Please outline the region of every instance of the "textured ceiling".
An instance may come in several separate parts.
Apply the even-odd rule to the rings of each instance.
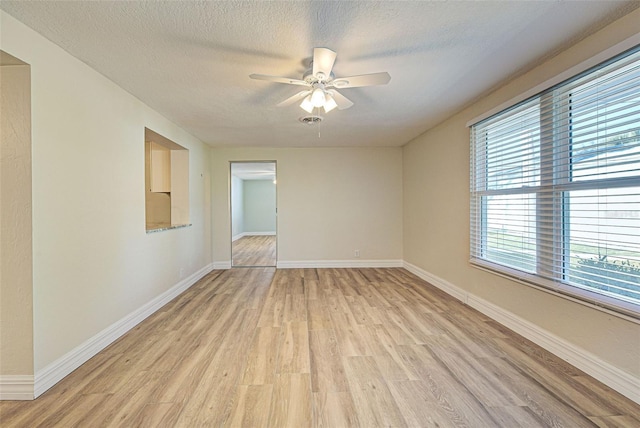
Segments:
[[[125,1],[17,2],[2,0],[0,7],[95,69],[203,141],[214,146],[400,146],[501,84],[640,5],[636,1],[450,2],[337,2],[153,1],[143,2]],[[338,77],[384,71],[391,74],[391,82],[385,86],[345,89],[341,92],[356,104],[348,110],[329,112],[319,127],[302,124],[296,119],[307,114],[296,105],[276,108],[277,103],[299,91],[299,87],[248,79],[251,72],[301,78],[315,47],[327,47],[339,53],[333,70]]]

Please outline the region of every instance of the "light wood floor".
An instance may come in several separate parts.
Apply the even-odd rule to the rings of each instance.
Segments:
[[[276,236],[271,235],[265,236],[245,236],[237,240],[232,243],[232,264],[236,267],[276,267]]]
[[[640,427],[640,407],[559,359],[401,269],[300,269],[280,270],[259,268],[214,271],[33,402],[0,402],[0,427],[164,427],[270,426],[275,427],[380,427],[385,426],[552,427]]]

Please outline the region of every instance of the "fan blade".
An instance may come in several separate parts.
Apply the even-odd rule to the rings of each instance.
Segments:
[[[344,88],[348,88],[368,86],[383,85],[388,84],[391,78],[387,72],[382,72],[378,73],[368,74],[340,78],[333,80],[329,85],[340,89]]]
[[[326,48],[314,48],[313,63],[313,68],[312,72],[315,77],[322,81],[329,78],[337,55],[336,52]],[[317,74],[322,72],[322,75]]]
[[[334,89],[326,91],[332,96],[336,103],[339,110],[342,110],[347,109],[354,105],[352,101],[351,101],[335,90],[332,90]]]
[[[269,81],[273,82],[289,84],[305,86],[309,86],[309,84],[302,80],[295,79],[283,77],[274,76],[258,74],[251,74],[249,77],[252,79]]]
[[[279,107],[287,106],[292,104],[300,100],[311,93],[311,91],[310,90],[306,90],[298,93],[286,99],[278,104],[276,105]]]

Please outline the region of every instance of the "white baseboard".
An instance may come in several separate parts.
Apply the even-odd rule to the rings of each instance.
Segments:
[[[540,327],[504,309],[470,293],[408,262],[404,262],[404,267],[409,271],[464,303],[470,306],[531,341],[583,371],[640,405],[640,379],[600,359],[596,356]]]
[[[245,233],[243,232],[233,236],[232,238],[232,242],[234,242],[241,238],[245,236]]]
[[[149,302],[97,334],[36,373],[33,391],[36,398],[88,360],[159,309],[198,281],[212,270],[214,265],[210,264],[199,270]]]
[[[277,261],[277,268],[281,269],[292,268],[380,268],[403,267],[403,263],[402,260],[357,260],[320,260],[314,261],[310,260],[302,261]]]
[[[453,284],[426,271],[414,265],[407,262],[403,262],[403,267],[412,273],[457,299],[466,304],[468,299],[468,293]]]
[[[34,376],[30,375],[4,375],[0,377],[0,400],[34,400]]]
[[[403,264],[402,260],[314,260],[316,261],[310,260],[306,261],[277,261],[277,269],[300,268],[378,268],[403,267]],[[213,269],[219,270],[232,269],[232,265],[230,261],[213,262]]]
[[[220,262],[214,262],[213,265],[213,269],[216,270],[224,270],[231,269],[232,265],[231,261],[222,261]]]

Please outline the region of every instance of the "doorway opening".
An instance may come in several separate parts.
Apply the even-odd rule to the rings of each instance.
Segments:
[[[277,234],[276,161],[231,161],[230,166],[230,196],[231,224],[231,257],[232,267],[275,267],[277,263]]]

